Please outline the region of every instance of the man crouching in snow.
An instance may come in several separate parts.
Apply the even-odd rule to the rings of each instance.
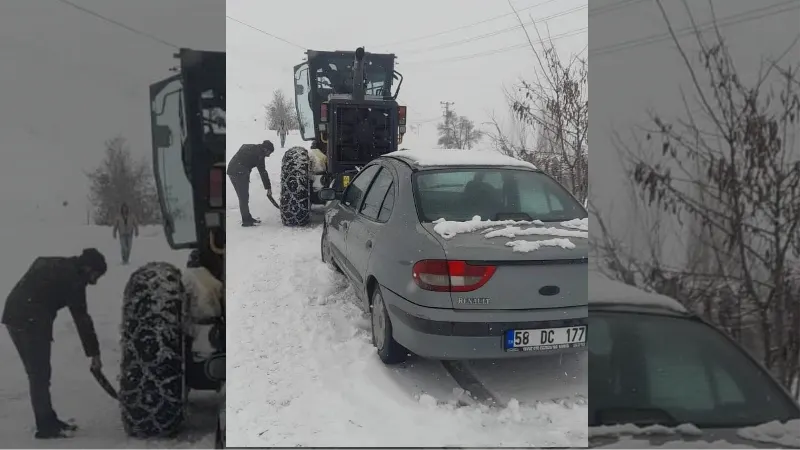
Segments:
[[[86,355],[91,359],[91,368],[101,369],[99,344],[92,320],[87,310],[86,297],[86,286],[95,284],[107,269],[105,258],[97,249],[84,249],[80,256],[70,257],[38,257],[7,297],[2,319],[19,354],[28,377],[30,394],[37,428],[35,437],[41,439],[68,437],[68,432],[78,429],[75,425],[61,421],[53,409],[50,394],[51,365],[50,360],[53,337],[53,324],[59,310],[67,306],[71,313]]]

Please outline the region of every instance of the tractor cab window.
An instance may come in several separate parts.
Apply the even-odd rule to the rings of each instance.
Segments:
[[[353,94],[353,56],[331,56],[328,61],[319,65],[315,73],[316,88],[320,99],[327,100],[330,94]],[[393,78],[393,71],[374,61],[369,60],[368,55],[364,62],[364,78],[363,82],[366,90],[366,95],[389,95]]]
[[[211,144],[221,139],[221,143],[224,147],[226,132],[226,117],[224,91],[222,92],[213,89],[209,89],[201,93],[201,100],[203,121],[204,139]]]
[[[188,248],[194,246],[197,240],[194,216],[193,191],[190,181],[185,170],[182,155],[187,138],[186,118],[183,113],[183,89],[179,76],[174,76],[151,86],[151,123],[153,144],[155,181],[167,240],[172,248]]]
[[[309,70],[308,63],[304,63],[294,67],[295,93],[295,105],[301,134],[304,140],[309,140],[314,139],[315,135],[312,105],[311,88],[312,88],[309,77]]]

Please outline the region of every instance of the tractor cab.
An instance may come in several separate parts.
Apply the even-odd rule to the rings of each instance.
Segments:
[[[315,140],[319,149],[326,154],[328,181],[336,181],[337,176],[349,172],[382,155],[396,150],[406,130],[406,108],[396,102],[403,76],[394,70],[396,55],[365,53],[363,46],[354,52],[340,51],[307,51],[307,61],[294,68],[295,102],[301,135],[304,140]],[[394,80],[399,82],[392,93]]]
[[[206,268],[218,279],[224,280],[225,215],[225,174],[226,102],[225,53],[182,49],[175,56],[179,61],[178,73],[150,86],[151,122],[154,171],[166,238],[172,249],[196,249],[197,263]]]

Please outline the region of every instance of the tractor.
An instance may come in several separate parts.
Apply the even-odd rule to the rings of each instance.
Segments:
[[[174,56],[180,61],[175,74],[150,86],[150,108],[154,173],[166,240],[172,249],[192,249],[186,268],[180,269],[166,262],[150,262],[134,271],[124,289],[121,334],[121,361],[118,398],[124,428],[128,435],[139,438],[174,437],[185,422],[189,390],[217,391],[222,398],[221,407],[224,411],[225,345],[224,283],[225,279],[225,161],[226,53],[182,49]],[[218,418],[217,445],[224,441],[224,412]]]
[[[301,137],[306,141],[313,141],[310,150],[300,147],[292,147],[285,152],[281,164],[281,181],[280,207],[282,223],[286,226],[303,226],[310,222],[311,204],[324,204],[331,199],[319,198],[322,188],[333,188],[336,194],[342,193],[361,166],[380,156],[397,150],[406,131],[406,107],[398,105],[396,100],[404,77],[394,69],[396,56],[392,54],[366,53],[362,46],[354,52],[342,51],[306,51],[306,61],[294,67],[295,103]],[[393,83],[398,80],[396,91],[392,93]]]

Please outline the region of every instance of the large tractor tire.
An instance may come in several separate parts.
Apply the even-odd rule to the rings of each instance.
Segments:
[[[185,339],[184,321],[187,316],[188,300],[180,270],[171,264],[160,262],[152,262],[141,267],[132,274],[124,290],[122,324],[120,381],[119,398],[124,428],[128,435],[139,438],[172,437],[178,432],[185,420],[187,395],[185,361]]]
[[[281,183],[280,206],[282,223],[286,226],[304,226],[310,222],[311,198],[310,167],[310,158],[307,150],[301,147],[292,147],[285,152],[282,159],[281,172]]]

